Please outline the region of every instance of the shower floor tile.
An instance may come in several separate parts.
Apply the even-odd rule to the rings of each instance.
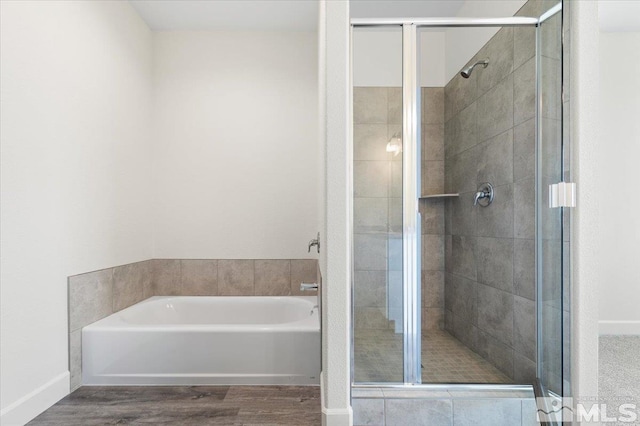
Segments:
[[[496,383],[500,384],[513,383],[510,379],[487,361],[467,347],[446,331],[438,330],[430,330],[423,334],[422,345],[422,383]],[[374,330],[360,329],[355,332],[354,346],[355,368],[355,382],[402,382],[403,378],[402,350],[403,346],[402,334],[397,334],[392,330],[378,329]]]

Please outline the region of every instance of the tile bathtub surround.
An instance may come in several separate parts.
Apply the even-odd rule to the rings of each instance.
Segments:
[[[318,261],[314,259],[261,260],[173,259],[154,259],[72,276],[68,278],[69,312],[69,363],[72,390],[79,387],[82,379],[81,358],[81,328],[152,296],[265,296],[316,295],[318,292],[300,292],[300,282],[319,282]]]
[[[487,68],[477,68],[468,80],[456,75],[444,89],[444,111],[445,192],[460,192],[460,198],[445,201],[445,328],[462,342],[500,369],[509,377],[522,383],[532,382],[535,376],[536,344],[535,319],[535,110],[535,37],[530,28],[502,28],[468,63],[488,57],[490,62]],[[473,198],[478,186],[484,182],[493,183],[496,198],[489,207],[473,207]],[[542,7],[538,0],[531,0],[518,12],[526,15]]]

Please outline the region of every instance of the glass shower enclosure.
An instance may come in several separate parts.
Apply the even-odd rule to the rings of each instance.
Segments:
[[[537,383],[544,394],[566,395],[567,330],[562,327],[568,311],[567,234],[563,224],[563,209],[549,205],[549,185],[563,181],[569,164],[563,145],[562,3],[541,11],[543,2],[529,1],[516,17],[495,19],[352,19],[353,159],[353,319],[353,385],[390,385],[475,384],[520,385]],[[454,74],[436,61],[463,54],[469,39],[481,39],[488,28],[498,29],[494,36],[467,56]]]

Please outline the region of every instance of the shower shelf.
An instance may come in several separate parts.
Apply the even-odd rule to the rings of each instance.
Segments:
[[[419,197],[419,199],[428,199],[447,198],[458,197],[460,193],[447,193],[443,194],[430,194]]]

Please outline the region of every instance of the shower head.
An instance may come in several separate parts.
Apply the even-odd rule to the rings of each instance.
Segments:
[[[463,78],[469,78],[474,68],[478,65],[483,65],[483,69],[487,67],[489,63],[488,59],[487,59],[476,62],[475,64],[474,64],[462,70],[460,73]]]

